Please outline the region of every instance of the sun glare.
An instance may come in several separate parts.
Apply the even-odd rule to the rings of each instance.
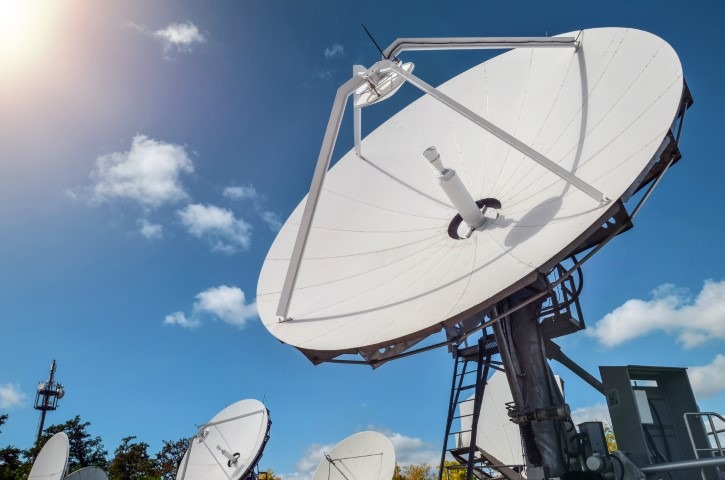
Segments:
[[[58,5],[56,1],[28,0],[0,0],[0,72],[7,74],[12,73],[28,65],[32,64],[47,42],[50,27]]]

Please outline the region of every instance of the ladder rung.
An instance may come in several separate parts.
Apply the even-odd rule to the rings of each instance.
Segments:
[[[461,405],[460,404],[468,402],[473,401],[476,399],[474,398],[470,398],[456,403],[457,405]]]
[[[469,433],[472,431],[470,430],[466,430],[464,431],[450,432],[449,435],[459,434],[464,433]]]
[[[469,385],[464,387],[460,387],[459,390],[459,391],[464,390],[468,390],[476,387],[476,385],[474,383],[473,385]]]
[[[457,419],[470,417],[474,415],[472,414],[469,414],[465,415],[457,416],[453,417],[453,419]]]
[[[467,451],[465,452],[457,452],[461,449],[456,447],[455,447],[453,448],[448,449],[445,451],[456,455],[461,456],[468,453]],[[466,450],[468,450],[467,447]]]
[[[717,452],[721,452],[724,450],[725,450],[724,448],[697,448],[696,451],[701,452],[709,452],[713,453]]]
[[[453,455],[457,455],[456,450],[460,450],[459,448],[455,447],[454,448],[450,448],[445,452],[452,453]]]

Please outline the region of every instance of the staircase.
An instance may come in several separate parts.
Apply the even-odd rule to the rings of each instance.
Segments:
[[[481,480],[488,479],[497,480],[501,479],[508,480],[519,480],[521,477],[519,473],[510,467],[505,467],[501,466],[502,462],[497,459],[483,450],[476,446],[474,454],[474,460],[472,470],[472,477]],[[456,461],[463,465],[468,465],[470,452],[469,446],[450,450],[449,451]]]

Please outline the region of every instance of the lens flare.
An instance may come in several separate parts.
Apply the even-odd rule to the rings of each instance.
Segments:
[[[37,0],[0,0],[0,72],[3,77],[19,72],[36,63],[42,56],[43,51],[48,47],[51,31],[59,10],[59,2],[52,0],[47,1]]]

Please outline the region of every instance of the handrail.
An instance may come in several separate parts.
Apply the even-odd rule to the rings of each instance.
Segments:
[[[724,417],[715,412],[686,412],[683,416],[688,433],[696,458],[700,458],[699,452],[719,453],[721,457],[725,457],[725,448],[721,443],[719,437],[719,433],[725,433],[725,428],[718,430],[715,426],[713,419],[715,417],[725,424],[725,419]],[[706,437],[711,435],[714,437],[716,448],[697,448],[694,440],[688,419],[688,416],[695,417],[706,417],[710,428],[709,432],[706,427]]]
[[[717,465],[725,465],[725,448],[720,444],[719,434],[725,432],[725,428],[720,430],[717,429],[713,421],[713,417],[717,418],[725,424],[725,418],[715,412],[688,412],[683,414],[684,423],[687,429],[690,440],[695,456],[694,462],[700,461],[705,462],[711,461],[716,459],[723,460],[723,462]],[[708,444],[712,445],[709,441],[709,435],[714,436],[716,448],[697,448],[692,433],[688,417],[706,417],[710,426],[711,430],[709,431],[705,428],[706,439],[708,440]],[[701,460],[700,453],[705,452],[710,453],[710,457]],[[709,465],[700,464],[700,469],[701,475],[705,478],[702,468]]]

